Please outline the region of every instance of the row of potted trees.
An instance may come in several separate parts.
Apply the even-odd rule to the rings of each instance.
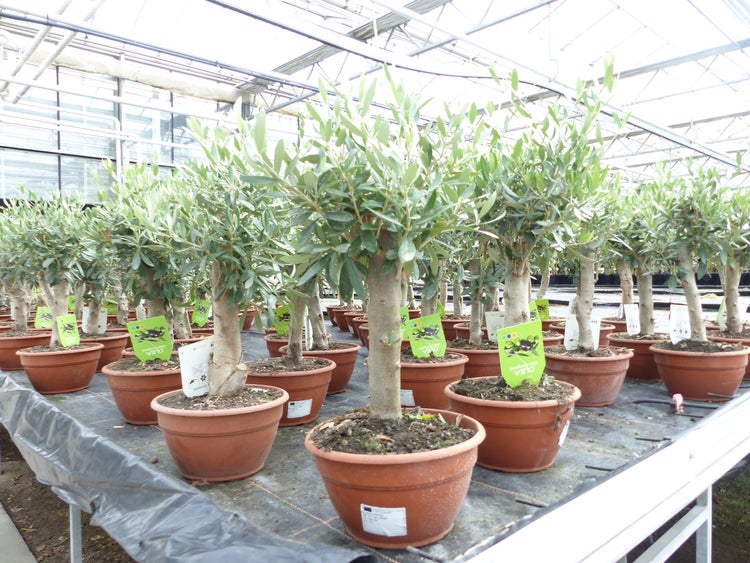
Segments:
[[[690,283],[697,267],[721,267],[732,331],[739,316],[730,296],[735,272],[745,267],[747,219],[736,229],[728,206],[745,191],[725,192],[714,170],[696,170],[690,181],[665,176],[626,196],[601,162],[603,145],[595,141],[600,99],[592,90],[580,89],[574,104],[549,105],[542,116],[531,115],[533,108],[517,100],[510,116],[493,107],[481,112],[473,106],[428,117],[422,114],[423,99],[407,90],[386,70],[389,102],[384,110],[375,106],[376,83],[363,81],[351,96],[327,84],[321,91],[321,104],[307,104],[297,142],[270,145],[262,111],[250,122],[239,119],[233,134],[194,121],[190,127],[204,154],[168,177],[146,166],[132,166],[119,175],[100,206],[87,208],[68,198],[13,202],[0,228],[0,275],[12,299],[39,283],[57,316],[73,285],[85,285],[91,312],[107,287],[117,287],[148,303],[149,314],[165,314],[179,338],[186,295],[200,285],[212,297],[214,342],[207,370],[209,393],[192,401],[175,390],[150,403],[184,476],[218,481],[243,477],[260,471],[280,421],[289,418],[289,393],[254,380],[242,351],[238,318],[249,302],[272,302],[282,290],[291,304],[289,345],[283,359],[288,369],[304,364],[302,322],[306,306],[314,320],[323,321],[315,297],[320,282],[367,300],[369,409],[320,424],[305,438],[348,531],[358,541],[383,548],[432,543],[449,531],[463,499],[485,430],[475,419],[451,411],[403,410],[400,399],[402,281],[412,275],[428,280],[426,298],[432,298],[450,266],[460,264],[473,293],[470,342],[481,342],[481,305],[493,307],[492,289],[502,279],[505,326],[528,322],[531,267],[565,256],[579,271],[574,315],[579,331],[577,350],[546,350],[547,371],[565,381],[564,369],[554,367],[575,352],[599,363],[621,351],[596,349],[590,323],[595,271],[607,247],[633,266],[638,280],[643,337],[654,332],[647,283],[653,269],[673,264],[689,301],[697,295]],[[434,433],[436,425],[453,434],[451,447],[427,446],[428,451],[394,450],[400,441],[387,433],[405,424]],[[615,401],[612,397],[580,396],[576,385],[568,385],[568,399],[555,395],[550,400],[558,422],[550,441],[559,444],[560,416],[572,417],[572,403],[598,405]],[[382,455],[335,451],[334,439],[357,431]],[[360,510],[363,505],[398,519],[398,531],[380,529]],[[403,492],[391,492],[390,483],[405,483],[422,493],[421,507],[404,507]],[[360,476],[370,481],[370,495],[348,507],[349,486]],[[245,417],[260,410],[265,414],[252,439],[236,437]],[[315,322],[306,336],[326,348],[325,329]],[[185,459],[193,436],[207,458],[197,461]],[[421,518],[430,499],[441,502],[440,518]],[[206,429],[223,411],[230,427],[215,434]],[[726,238],[713,250],[701,245],[707,233]],[[697,315],[691,340],[706,340]],[[508,124],[521,121],[528,125],[515,139]],[[626,203],[632,216],[611,214]],[[181,424],[185,409],[192,413],[186,430]],[[458,473],[449,477],[439,471],[450,466]],[[240,396],[257,405],[238,407]],[[393,477],[391,462],[406,473]],[[219,470],[212,466],[218,460],[230,462]],[[421,483],[416,475],[428,475],[434,480]],[[17,305],[16,319],[23,318],[22,305]],[[613,385],[615,396],[625,372]],[[486,465],[513,470],[497,462]],[[517,75],[508,81],[517,90]]]

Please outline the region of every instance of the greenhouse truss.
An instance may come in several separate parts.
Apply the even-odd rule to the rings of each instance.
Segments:
[[[491,69],[504,79],[516,68],[524,96],[541,106],[574,94],[577,81],[601,79],[607,59],[613,61],[618,80],[600,119],[606,151],[605,164],[632,184],[655,177],[657,163],[666,162],[676,174],[686,174],[688,161],[724,169],[736,185],[745,185],[750,168],[747,156],[750,103],[750,4],[745,0],[510,0],[372,0],[269,0],[258,2],[207,0],[116,1],[112,0],[0,1],[0,197],[12,197],[20,183],[36,190],[70,189],[94,197],[103,157],[122,162],[157,159],[160,165],[171,167],[192,153],[185,116],[225,119],[237,99],[243,100],[246,116],[262,107],[275,116],[279,134],[294,134],[301,102],[316,100],[321,77],[339,84],[381,74],[384,63],[399,68],[399,76],[410,86],[455,109],[468,102],[506,104],[510,88],[491,79]],[[30,163],[38,174],[27,174]]]

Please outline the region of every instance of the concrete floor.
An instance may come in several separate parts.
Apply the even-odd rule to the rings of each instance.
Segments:
[[[580,491],[594,486],[612,472],[649,454],[681,433],[689,431],[697,420],[713,410],[687,407],[685,415],[675,415],[669,403],[670,397],[662,383],[627,379],[615,405],[601,408],[577,407],[565,443],[552,467],[542,472],[530,474],[508,474],[475,467],[469,492],[452,532],[442,540],[417,552],[376,550],[362,547],[348,537],[330,502],[312,459],[303,445],[304,434],[314,425],[281,428],[265,467],[261,472],[245,480],[221,484],[194,484],[220,507],[242,514],[250,522],[270,531],[302,541],[328,544],[373,553],[382,561],[423,562],[426,556],[435,560],[462,560],[482,551],[500,539],[509,525],[526,518],[532,518],[546,507],[570,498]],[[180,477],[157,426],[137,427],[124,423],[112,399],[105,376],[97,373],[90,388],[81,392],[46,397],[51,403],[103,436],[145,460],[150,460],[156,470]],[[346,393],[327,397],[318,421],[367,404],[367,350],[363,348],[352,379]],[[268,356],[260,332],[249,331],[242,335],[245,359]],[[355,341],[352,335],[330,327],[335,340]],[[24,386],[29,384],[23,372],[12,372],[11,379]],[[600,308],[602,315],[612,314]]]

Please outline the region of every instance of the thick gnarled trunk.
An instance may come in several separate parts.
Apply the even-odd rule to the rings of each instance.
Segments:
[[[691,332],[691,339],[698,341],[706,341],[706,328],[703,318],[701,302],[693,267],[693,261],[689,251],[686,245],[682,244],[678,248],[678,262],[679,272],[678,276],[684,293],[688,309]]]
[[[212,277],[213,301],[212,306],[214,322],[214,340],[213,351],[208,370],[209,384],[209,395],[230,396],[236,394],[244,387],[247,372],[237,368],[242,358],[241,332],[238,320],[239,306],[230,304],[226,293],[221,293],[220,288],[224,286],[218,266],[212,265]]]
[[[530,321],[528,290],[530,282],[530,267],[528,262],[523,260],[512,260],[507,263],[507,272],[505,278],[505,287],[503,300],[505,315],[505,326],[511,326],[525,323]]]
[[[60,336],[56,320],[60,316],[68,314],[68,300],[70,293],[70,286],[67,281],[63,281],[59,282],[54,285],[50,285],[46,280],[46,276],[43,275],[40,284],[48,304],[51,310],[53,319],[52,326],[52,331],[50,341],[50,346],[54,348],[60,346]]]

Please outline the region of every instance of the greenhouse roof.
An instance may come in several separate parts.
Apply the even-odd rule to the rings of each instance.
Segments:
[[[746,0],[425,0],[268,0],[261,2],[206,0],[35,0],[0,1],[0,124],[5,104],[24,104],[23,93],[39,79],[39,66],[56,65],[121,77],[196,97],[231,102],[238,98],[273,112],[295,112],[299,101],[315,97],[321,76],[338,83],[357,79],[364,74],[379,74],[384,63],[401,68],[400,75],[409,85],[456,107],[469,101],[501,104],[509,100],[509,88],[491,79],[491,67],[503,78],[517,68],[525,96],[541,105],[574,94],[577,80],[600,80],[607,59],[612,59],[619,78],[600,122],[607,149],[605,163],[634,182],[654,176],[656,162],[668,161],[677,174],[685,173],[687,159],[733,171],[738,155],[745,155],[750,137],[750,2]],[[746,184],[750,164],[744,161],[742,173],[733,182]],[[623,128],[611,116],[630,115]]]

